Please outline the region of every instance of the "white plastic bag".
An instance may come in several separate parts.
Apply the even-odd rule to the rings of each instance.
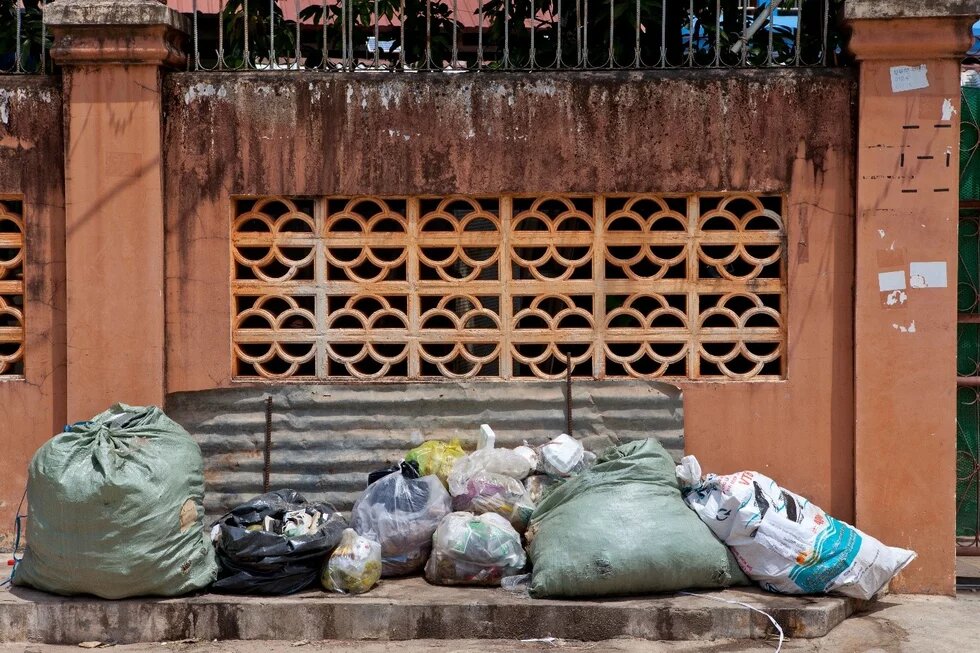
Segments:
[[[341,542],[331,555],[324,566],[320,581],[326,590],[340,593],[361,594],[372,588],[380,579],[382,568],[381,546],[377,542],[358,535],[354,529],[345,529],[342,534]]]
[[[790,594],[803,594],[833,592],[865,600],[870,599],[885,587],[890,580],[915,558],[915,552],[885,545],[854,527],[833,518],[806,499],[782,489],[771,478],[756,472],[748,471],[726,476],[709,475],[702,480],[700,465],[694,456],[685,456],[677,467],[677,475],[687,503],[723,542],[729,546],[743,571],[766,590]]]
[[[454,512],[443,520],[434,535],[432,554],[425,568],[426,579],[430,582],[443,585],[477,585],[500,586],[502,578],[521,573],[526,563],[526,555],[521,544],[520,536],[504,518],[493,513],[477,516],[468,512]]]
[[[480,449],[456,460],[448,478],[448,486],[451,493],[455,496],[463,492],[463,488],[469,478],[480,472],[484,472],[503,475],[520,481],[531,473],[531,463],[524,457],[510,449]]]
[[[573,437],[563,433],[537,449],[540,459],[539,470],[551,476],[558,477],[568,477],[585,471],[595,463],[596,457],[593,453],[586,451],[581,443]]]
[[[361,534],[381,544],[382,552],[382,576],[387,577],[408,574],[418,570],[424,565],[431,548],[431,538],[442,518],[451,512],[451,498],[437,477],[432,475],[415,479],[406,477],[403,473],[393,473],[371,484],[353,506],[351,527]]]

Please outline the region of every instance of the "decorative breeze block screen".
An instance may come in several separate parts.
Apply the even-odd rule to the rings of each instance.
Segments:
[[[21,378],[24,373],[24,351],[25,339],[24,316],[24,225],[22,217],[22,205],[20,201],[0,198],[0,379],[12,377]]]
[[[785,356],[786,263],[782,196],[741,195],[641,195],[580,196],[236,198],[232,231],[232,278],[234,373],[238,379],[383,380],[459,378],[522,379],[564,377],[570,356],[573,376],[598,378],[737,379],[784,377]]]

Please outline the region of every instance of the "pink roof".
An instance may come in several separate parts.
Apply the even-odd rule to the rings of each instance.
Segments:
[[[478,25],[478,15],[479,7],[483,0],[457,0],[457,20],[466,27],[474,27]],[[322,0],[278,0],[278,4],[282,10],[284,18],[288,20],[295,20],[298,13],[303,9],[310,6],[322,6]],[[228,0],[197,0],[196,5],[198,11],[202,13],[218,13],[226,4]],[[181,12],[192,12],[194,7],[194,0],[167,0],[167,5]],[[249,0],[250,5],[257,5],[267,10],[269,5],[269,0]],[[328,0],[328,4],[337,4],[339,0]],[[445,0],[452,7],[453,0]]]

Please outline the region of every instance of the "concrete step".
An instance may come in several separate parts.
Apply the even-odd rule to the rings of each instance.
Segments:
[[[385,581],[366,595],[351,597],[312,591],[286,597],[264,598],[209,594],[170,599],[145,598],[115,601],[84,597],[65,598],[18,587],[0,594],[0,641],[75,644],[85,641],[128,643],[185,640],[290,640],[522,639],[552,637],[570,640],[596,641],[622,637],[665,640],[758,639],[772,636],[775,630],[766,617],[730,600],[750,605],[775,617],[788,638],[813,638],[825,635],[860,607],[862,602],[838,597],[785,597],[751,589],[599,600],[540,600],[494,588],[435,587],[417,577]]]

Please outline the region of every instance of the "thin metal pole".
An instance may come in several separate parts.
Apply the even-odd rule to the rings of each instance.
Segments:
[[[322,55],[321,68],[325,70],[328,68],[329,62],[329,51],[327,27],[328,17],[326,0],[322,0],[321,7],[322,31]]]
[[[222,1],[219,0],[218,23],[218,61],[216,65],[218,70],[222,70],[226,64],[224,57],[224,29],[223,25],[224,21],[224,14],[225,8],[222,7]]]
[[[660,55],[660,68],[666,68],[668,64],[667,60],[666,39],[667,6],[670,0],[662,0],[661,21]]]
[[[276,0],[270,0],[269,30],[270,34],[270,44],[269,65],[268,67],[270,70],[274,69],[276,61],[275,46],[275,14],[274,12]]]
[[[300,70],[300,60],[302,55],[301,50],[301,30],[300,9],[299,0],[294,0],[294,5],[296,16],[296,32],[295,55],[295,61],[296,69]]]
[[[14,6],[15,14],[15,20],[16,24],[15,31],[15,63],[14,72],[24,72],[22,64],[21,38],[22,28],[22,17],[21,8],[17,2]]]
[[[478,71],[483,69],[484,57],[483,34],[484,30],[484,9],[483,2],[478,2],[479,7],[478,11],[479,13],[478,36],[477,59],[477,69]]]
[[[824,3],[823,24],[822,29],[822,44],[820,61],[820,65],[825,65],[827,60],[828,38],[829,10],[829,4],[830,0],[825,0]]]
[[[250,56],[249,33],[249,6],[248,4],[249,0],[243,0],[244,14],[243,12],[244,28],[244,61],[243,65],[247,70],[251,65]]]
[[[572,396],[572,370],[573,364],[571,352],[569,350],[566,354],[565,410],[566,422],[566,434],[573,437]]]
[[[193,0],[192,5],[192,29],[194,69],[199,71],[201,70],[199,48],[198,10],[197,4],[197,0]],[[219,24],[221,17],[219,12]]]
[[[43,20],[44,5],[43,3],[38,6],[42,14],[41,35],[41,47],[40,72],[44,74],[47,70],[46,61],[46,25]]]
[[[803,7],[805,3],[798,0],[795,1],[797,12],[796,29],[794,49],[794,66],[801,66],[801,35],[803,27]]]
[[[556,40],[557,38],[556,47],[556,68],[561,69],[562,67],[562,43],[563,39],[562,10],[562,0],[557,0],[557,5]]]
[[[399,16],[400,28],[399,64],[403,71],[406,67],[406,54],[405,31],[405,0],[401,0],[400,5],[400,12]],[[481,12],[482,10],[482,3],[481,5]]]
[[[456,19],[458,12],[458,4],[457,0],[453,0],[452,15],[452,44],[450,68],[456,69],[459,57],[458,52],[458,40],[457,27],[458,23]]]
[[[380,67],[380,48],[379,15],[379,0],[374,0],[374,12],[373,16],[374,26],[374,39],[375,41],[373,67],[376,69]]]
[[[535,21],[536,13],[535,0],[530,0],[530,28],[529,69],[534,70],[536,55],[535,48],[535,34],[536,28]]]
[[[635,23],[635,34],[634,57],[634,68],[641,68],[641,49],[640,45],[641,33],[641,0],[636,0]]]
[[[263,471],[263,493],[268,493],[270,489],[271,455],[272,439],[272,410],[273,400],[271,396],[266,397],[265,418],[264,462]]]
[[[504,50],[501,65],[505,69],[509,67],[510,62],[509,57],[509,42],[510,20],[510,0],[503,0],[504,4],[505,14],[504,45]]]
[[[720,50],[721,52],[721,5],[720,0],[716,0],[715,23],[715,35],[714,54],[712,66],[721,66]]]
[[[432,0],[425,0],[425,6],[426,32],[425,55],[425,63],[424,68],[429,69],[433,66],[432,58],[431,37],[431,4]]]
[[[615,41],[614,36],[614,25],[615,21],[614,4],[614,0],[609,0],[610,19],[609,32],[609,36],[608,59],[609,57],[608,67],[613,68],[615,64],[615,56],[614,45]]]

